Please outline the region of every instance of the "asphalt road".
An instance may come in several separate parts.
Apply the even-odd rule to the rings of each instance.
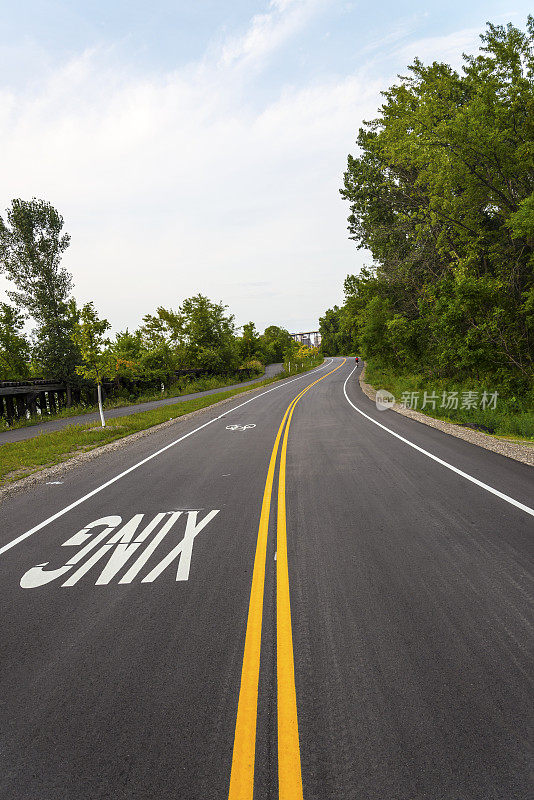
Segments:
[[[66,472],[60,485],[43,483],[7,498],[0,507],[0,587],[3,611],[0,632],[0,798],[7,800],[133,800],[161,798],[253,800],[525,800],[532,797],[532,625],[534,513],[532,468],[454,438],[390,411],[381,412],[360,392],[351,362],[335,359],[313,373],[264,388],[221,409],[212,408]],[[321,378],[295,403],[283,429],[284,414],[299,392]]]
[[[196,398],[220,393],[235,388],[253,385],[278,374],[283,371],[283,363],[274,363],[266,366],[265,373],[257,378],[248,381],[184,395],[109,409],[105,409],[105,415],[106,419],[130,415],[156,408],[160,406],[172,405]],[[0,445],[5,443],[21,441],[33,438],[43,433],[47,433],[77,424],[87,424],[93,422],[100,422],[99,411],[78,415],[40,422],[33,425],[0,432]]]

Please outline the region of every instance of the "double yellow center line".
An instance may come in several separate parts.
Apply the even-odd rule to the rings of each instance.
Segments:
[[[279,800],[302,800],[303,796],[300,758],[291,620],[287,548],[285,478],[289,427],[296,404],[310,388],[344,365],[345,359],[340,365],[309,385],[294,398],[285,413],[277,433],[270,459],[263,497],[255,557],[248,614],[234,742],[229,794],[229,800],[253,800],[254,774],[263,605],[269,519],[278,448],[284,431],[280,457],[278,486],[276,583],[277,587],[277,684]]]

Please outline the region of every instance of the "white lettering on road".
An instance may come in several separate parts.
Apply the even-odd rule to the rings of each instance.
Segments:
[[[64,542],[62,546],[82,548],[62,566],[55,569],[44,569],[50,562],[44,562],[29,569],[22,577],[20,582],[21,588],[36,588],[52,582],[77,567],[61,586],[72,587],[102,559],[109,557],[94,585],[105,585],[111,582],[136,552],[146,543],[144,548],[118,583],[123,584],[131,583],[140,572],[173,527],[182,514],[186,515],[185,531],[182,538],[160,562],[151,568],[141,583],[151,583],[178,558],[176,581],[187,581],[189,576],[193,546],[196,537],[218,513],[218,509],[209,511],[199,522],[199,510],[164,512],[159,513],[143,527],[144,514],[136,514],[121,527],[122,518],[117,515],[100,518],[87,525]],[[97,528],[104,528],[99,533]]]

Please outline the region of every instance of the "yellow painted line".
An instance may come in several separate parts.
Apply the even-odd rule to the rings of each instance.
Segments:
[[[235,733],[229,792],[229,800],[252,800],[254,788],[254,776],[259,678],[265,570],[269,520],[271,500],[278,449],[285,423],[298,401],[306,391],[319,381],[315,381],[298,394],[290,404],[285,413],[277,433],[270,459],[262,503],[254,565],[247,623]],[[290,619],[289,617],[289,631],[291,635]]]
[[[277,433],[270,460],[263,497],[254,565],[247,623],[235,733],[229,793],[229,800],[252,800],[253,796],[258,691],[259,679],[262,621],[266,555],[271,498],[278,448],[283,428],[296,397],[286,411]]]
[[[277,696],[278,718],[278,764],[279,800],[303,800],[303,795],[297,711],[291,619],[287,547],[285,481],[286,465],[289,425],[294,409],[293,405],[285,431],[281,452],[278,491],[277,532],[277,588],[276,592],[277,604]]]
[[[291,618],[287,546],[286,503],[286,466],[289,429],[296,404],[309,388],[319,382],[322,378],[303,390],[291,408],[285,430],[281,451],[279,471],[277,520],[277,679],[278,737],[278,760],[279,800],[303,800],[303,793],[298,725]],[[343,365],[345,361],[329,373],[334,372]]]

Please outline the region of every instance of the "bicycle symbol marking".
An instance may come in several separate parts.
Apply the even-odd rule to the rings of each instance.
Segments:
[[[226,428],[227,430],[238,431],[242,431],[256,427],[256,425],[254,424],[249,424],[241,425],[237,424],[233,424],[231,425],[227,425]]]

